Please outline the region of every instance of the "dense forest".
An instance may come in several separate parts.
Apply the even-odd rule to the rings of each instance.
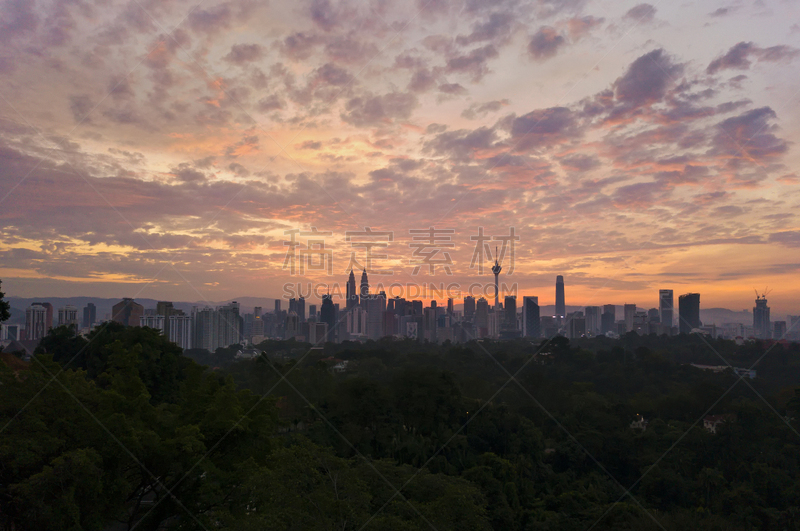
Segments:
[[[318,348],[291,341],[262,342],[254,359],[241,359],[239,345],[212,353],[181,350],[154,330],[109,324],[81,339],[65,328],[54,329],[41,343],[32,361],[25,363],[5,352],[0,368],[0,525],[5,530],[149,530],[164,529],[475,530],[622,529],[783,530],[800,528],[800,345],[744,344],[692,336],[665,337],[628,335],[618,340],[603,339],[479,342],[440,345],[387,339],[379,342],[328,344]],[[694,368],[689,363],[756,368],[757,379],[742,379],[730,370],[715,372]],[[724,419],[712,434],[704,426],[703,417],[714,414]],[[631,426],[639,417],[647,420],[646,429]]]

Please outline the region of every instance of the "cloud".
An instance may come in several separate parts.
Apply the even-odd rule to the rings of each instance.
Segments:
[[[456,43],[461,46],[467,46],[478,42],[489,41],[503,41],[507,39],[511,33],[514,17],[512,13],[502,12],[495,12],[490,14],[488,20],[475,23],[472,32],[466,36],[461,35],[456,38]]]
[[[315,34],[307,34],[303,32],[295,32],[285,38],[280,45],[280,49],[283,54],[291,60],[298,61],[306,59],[312,55],[315,47],[324,42],[322,38]]]
[[[511,133],[516,150],[525,150],[552,145],[579,136],[580,133],[574,113],[566,107],[554,107],[545,109],[536,110],[514,119],[511,125]]]
[[[633,20],[640,23],[644,23],[651,22],[654,18],[656,13],[656,9],[652,4],[642,3],[632,8],[626,13],[625,18]]]
[[[447,83],[439,86],[438,88],[439,92],[452,95],[462,95],[468,92],[463,86],[457,83]]]
[[[558,161],[567,170],[578,172],[585,172],[591,170],[600,166],[600,161],[595,155],[576,154],[563,157]]]
[[[34,10],[35,3],[31,0],[6,0],[0,4],[0,42],[8,42],[27,33],[34,31],[38,27],[39,19]]]
[[[800,54],[800,50],[786,46],[781,45],[763,49],[751,42],[739,42],[728,50],[725,54],[713,60],[707,67],[706,72],[710,74],[714,74],[721,70],[728,69],[748,70],[751,65],[750,57],[755,57],[760,61],[777,62],[790,60]]]
[[[510,102],[507,98],[502,100],[498,100],[482,103],[474,103],[468,108],[461,112],[461,116],[468,119],[474,119],[485,116],[489,113],[499,111],[503,106],[507,106]]]
[[[221,30],[228,28],[233,17],[231,10],[228,4],[221,4],[207,9],[195,9],[190,12],[188,19],[188,25],[195,31],[206,33],[215,33]]]
[[[715,18],[718,17],[723,17],[733,13],[737,7],[729,6],[727,7],[721,7],[709,14],[709,17]]]
[[[800,231],[794,230],[788,231],[776,232],[769,235],[768,241],[772,243],[778,243],[788,247],[796,248],[800,247]]]
[[[393,92],[382,95],[374,96],[370,94],[350,99],[345,106],[345,110],[340,117],[346,122],[358,126],[369,126],[388,125],[398,119],[408,119],[418,103],[417,98],[412,94],[397,92]]]
[[[408,85],[408,89],[414,92],[425,92],[436,86],[436,82],[439,76],[437,74],[426,68],[422,68],[416,71],[415,71]]]
[[[84,95],[75,95],[70,97],[69,101],[70,105],[70,109],[73,115],[74,120],[78,123],[92,123],[89,114],[93,110],[94,106],[91,99],[88,95],[82,94]]]
[[[231,50],[223,59],[229,62],[240,65],[260,59],[263,54],[263,48],[258,44],[236,44],[231,47]]]
[[[440,156],[446,155],[458,160],[468,160],[477,152],[492,148],[497,139],[497,135],[494,130],[486,127],[482,127],[473,131],[461,130],[441,133],[431,140],[425,143],[424,148],[426,152],[433,153]]]
[[[306,150],[318,150],[322,148],[322,142],[318,141],[307,140],[297,146],[296,145],[297,149]]]
[[[773,133],[776,127],[769,124],[770,120],[776,118],[776,114],[770,107],[761,107],[724,120],[716,126],[717,132],[713,140],[712,154],[726,158],[734,165],[746,162],[753,162],[757,163],[771,159],[783,154],[787,151],[788,145],[786,141],[777,137]]]
[[[446,64],[446,72],[451,73],[463,73],[471,75],[474,82],[480,81],[489,71],[488,66],[488,61],[499,56],[497,49],[492,45],[488,45],[473,50],[467,54],[453,57],[448,60]]]
[[[592,16],[585,16],[581,17],[574,17],[568,20],[567,25],[570,36],[574,41],[579,40],[589,34],[591,30],[603,23],[605,19],[601,17],[600,18]]]
[[[245,137],[241,140],[225,148],[225,155],[229,157],[234,158],[259,151],[259,137],[255,135],[251,135]]]
[[[629,112],[662,100],[667,92],[668,87],[674,83],[674,79],[682,73],[683,65],[674,63],[670,57],[663,49],[656,49],[636,59],[629,67],[625,74],[616,80],[613,86],[615,99],[622,106],[615,110],[616,115]]]
[[[350,35],[333,38],[325,47],[325,51],[332,60],[349,64],[362,64],[367,62],[378,54],[378,49],[373,43],[355,39]]]
[[[542,26],[531,38],[528,45],[528,51],[536,60],[543,60],[554,56],[562,46],[566,44],[566,39],[562,36],[553,28],[549,26]]]
[[[311,0],[309,8],[312,21],[323,30],[327,32],[331,31],[340,24],[339,16],[339,12],[333,8],[329,0]]]

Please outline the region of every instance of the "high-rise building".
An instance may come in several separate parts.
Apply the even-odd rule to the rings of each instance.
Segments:
[[[624,320],[626,332],[634,331],[634,319],[636,312],[636,304],[624,304],[623,308],[624,314]]]
[[[665,289],[661,289],[659,292],[659,301],[660,323],[666,327],[672,327],[674,323],[674,301],[673,290]]]
[[[165,327],[165,319],[163,315],[150,314],[148,315],[144,315],[140,317],[139,326],[153,329],[157,330],[163,334]]]
[[[601,316],[601,333],[606,334],[610,332],[616,332],[616,306],[612,304],[610,305],[603,305],[603,312]]]
[[[362,272],[360,283],[360,297],[363,298],[367,297],[369,294],[369,285],[367,273],[365,269]]]
[[[327,332],[328,336],[324,341],[337,342],[336,333],[336,316],[335,307],[331,297],[328,293],[322,296],[322,303],[320,313],[320,323],[327,323]]]
[[[652,308],[647,311],[647,322],[650,323],[660,323],[660,310],[656,308]]]
[[[171,321],[168,319],[173,315],[183,315],[183,312],[175,309],[173,303],[169,301],[158,301],[156,307],[156,314],[164,317],[164,324],[163,333],[167,338],[171,337],[170,328]]]
[[[594,337],[601,333],[601,310],[599,306],[590,306],[585,308],[585,331],[587,336]]]
[[[555,308],[556,316],[561,318],[565,317],[566,313],[565,298],[565,293],[564,280],[562,275],[558,275],[556,281]]]
[[[262,307],[258,306],[255,306],[254,309],[254,317],[257,318],[261,317],[263,312],[262,311]]]
[[[82,328],[92,328],[97,320],[96,315],[96,306],[90,302],[83,310],[83,317]]]
[[[538,303],[538,297],[534,296],[524,296],[522,309],[523,337],[538,338],[541,336],[540,327],[540,309]]]
[[[412,311],[412,315],[418,316],[422,316],[423,314],[423,301],[419,300],[412,300],[411,303]]]
[[[183,349],[189,349],[193,348],[193,336],[192,317],[185,315],[170,315],[168,319],[170,322],[169,327],[170,333],[169,340]]]
[[[32,303],[29,308],[26,309],[26,323],[25,327],[26,337],[29,340],[39,340],[47,335],[47,309],[43,303]]]
[[[474,297],[470,296],[466,296],[463,301],[464,309],[464,320],[472,322],[474,317],[475,311],[475,301]]]
[[[359,304],[359,292],[357,291],[356,284],[355,276],[353,270],[351,269],[348,280],[346,286],[346,309],[350,309]]]
[[[317,316],[317,305],[309,305],[308,318],[310,320],[316,320]]]
[[[447,314],[452,315],[453,315],[454,311],[454,303],[453,298],[448,298],[447,301]]]
[[[767,303],[766,294],[758,295],[755,301],[756,306],[753,309],[753,325],[755,337],[761,339],[768,339],[772,337],[772,332],[770,320],[770,309]]]
[[[144,314],[144,310],[143,306],[137,303],[131,298],[123,298],[123,300],[112,307],[112,320],[125,326],[140,326],[140,319]]]
[[[773,324],[773,336],[772,334],[773,339],[778,340],[786,339],[787,327],[786,321],[775,321]]]
[[[379,294],[367,295],[363,298],[366,302],[367,320],[367,339],[379,340],[384,336],[383,325],[384,319],[383,315],[386,309],[386,295],[382,290]]]
[[[566,329],[567,337],[571,339],[576,339],[585,335],[586,331],[586,320],[583,312],[577,311],[575,312],[570,312],[566,317]]]
[[[501,329],[506,330],[516,330],[517,328],[516,296],[505,296],[504,303],[504,311],[503,324],[501,325]]]
[[[366,338],[367,328],[367,313],[362,306],[358,306],[351,309],[346,316],[346,328],[348,337],[352,340],[362,340]]]
[[[205,349],[210,352],[214,352],[217,344],[216,333],[217,333],[215,319],[216,312],[210,307],[206,307],[200,310],[195,307],[193,311],[193,348]]]
[[[679,331],[682,335],[690,333],[692,329],[698,328],[702,327],[699,315],[700,293],[690,293],[679,296]]]
[[[215,348],[228,346],[241,343],[243,338],[243,318],[239,315],[240,306],[238,302],[232,301],[230,304],[218,307],[215,312],[217,316],[216,321],[217,327]],[[301,297],[300,301],[305,301]]]
[[[59,326],[70,326],[78,328],[78,308],[71,305],[67,305],[63,307],[58,309],[58,320]]]
[[[274,302],[274,312],[276,316],[280,314],[281,312],[281,300],[277,299]]]
[[[488,334],[489,319],[488,302],[483,296],[476,301],[476,308],[474,317],[477,337],[486,337]]]

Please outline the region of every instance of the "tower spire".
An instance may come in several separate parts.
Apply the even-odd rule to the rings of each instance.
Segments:
[[[496,258],[494,266],[492,267],[492,271],[495,277],[495,309],[499,309],[499,274],[502,269],[498,261],[498,249],[496,245],[496,251],[495,256]]]

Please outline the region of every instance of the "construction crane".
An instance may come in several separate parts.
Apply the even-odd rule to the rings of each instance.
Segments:
[[[757,298],[757,300],[766,300],[766,297],[772,290],[767,287],[766,286],[762,293],[760,296],[758,290],[754,288]]]

